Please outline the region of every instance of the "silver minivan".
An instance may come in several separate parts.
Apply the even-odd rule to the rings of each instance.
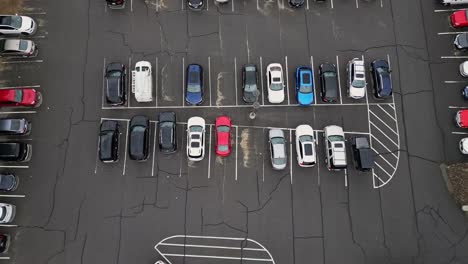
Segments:
[[[325,161],[329,170],[341,170],[347,167],[346,153],[345,138],[344,133],[342,127],[340,127],[335,125],[331,125],[324,128],[324,135],[326,152],[325,157]]]
[[[287,161],[286,146],[286,142],[285,138],[284,133],[281,129],[270,129],[269,132],[269,143],[270,147],[271,161],[273,169],[278,170],[282,170],[286,168]]]

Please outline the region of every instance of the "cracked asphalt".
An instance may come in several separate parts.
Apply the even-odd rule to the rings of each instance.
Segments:
[[[293,11],[281,0],[237,0],[234,6],[215,6],[211,0],[208,8],[198,14],[181,7],[181,1],[155,0],[128,2],[125,11],[106,10],[103,1],[75,1],[29,0],[25,4],[29,12],[44,11],[45,15],[30,15],[40,21],[42,39],[38,40],[43,64],[2,65],[2,86],[40,84],[45,101],[36,114],[28,115],[34,125],[31,137],[35,149],[29,169],[17,170],[21,180],[19,191],[27,198],[4,198],[18,206],[16,227],[1,227],[2,231],[12,234],[13,243],[8,254],[11,263],[118,263],[153,263],[165,254],[172,264],[256,262],[268,251],[275,263],[438,263],[468,263],[468,222],[450,196],[441,177],[440,164],[463,160],[456,150],[456,139],[451,133],[453,111],[446,109],[453,99],[462,102],[444,86],[443,80],[456,78],[457,62],[440,60],[440,54],[452,53],[451,40],[435,35],[447,23],[445,15],[434,14],[435,3],[425,1],[390,0],[363,2],[334,0],[334,6],[312,2],[308,8]],[[301,108],[294,106],[260,107],[256,121],[248,120],[249,107],[223,107],[237,105],[236,72],[240,73],[241,65],[250,62],[266,65],[273,62],[287,63],[291,104],[295,104],[293,69],[299,65],[310,65],[312,57],[316,70],[320,63],[338,61],[344,91],[345,65],[349,59],[363,54],[368,62],[378,58],[391,57],[399,139],[398,146],[379,152],[383,158],[398,153],[399,161],[393,178],[383,187],[374,189],[372,175],[349,168],[346,180],[343,172],[329,172],[323,163],[323,140],[319,138],[318,155],[321,162],[314,168],[299,168],[294,157],[285,171],[271,170],[265,126],[292,128],[307,122],[320,131],[325,125],[336,124],[351,132],[369,133],[367,105],[350,105],[353,101],[344,97],[344,105]],[[123,162],[124,146],[120,148],[121,160],[115,164],[96,163],[97,132],[102,118],[128,119],[137,114],[145,114],[153,121],[165,107],[176,111],[178,120],[184,123],[190,116],[201,115],[211,124],[219,114],[229,114],[238,128],[237,143],[229,159],[216,158],[214,151],[199,164],[186,161],[184,124],[178,126],[178,152],[170,157],[154,152],[146,163]],[[103,62],[119,61],[127,65],[143,59],[152,62],[158,89],[157,108],[108,110],[102,103]],[[199,62],[205,69],[205,81],[212,80],[208,98],[200,108],[183,108],[183,65]],[[198,244],[219,247],[201,248],[175,247],[171,244]],[[210,259],[177,256],[190,254],[218,256]],[[234,247],[239,249],[242,261],[233,257]],[[155,136],[152,122],[151,139]],[[369,103],[379,103],[370,97]]]

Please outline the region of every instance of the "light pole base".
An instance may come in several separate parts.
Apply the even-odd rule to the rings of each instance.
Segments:
[[[256,113],[254,112],[250,112],[249,114],[249,118],[252,120],[254,120],[256,117]]]

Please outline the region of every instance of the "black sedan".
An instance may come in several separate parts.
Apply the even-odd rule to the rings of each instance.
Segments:
[[[247,103],[252,104],[258,100],[259,93],[258,86],[258,77],[256,65],[252,64],[248,64],[243,67],[242,75],[243,87],[243,100]]]
[[[336,65],[329,63],[324,63],[319,66],[319,73],[321,84],[321,97],[323,102],[333,103],[337,101],[338,95],[338,88],[339,90],[338,83]]]
[[[119,140],[120,130],[118,122],[109,120],[106,120],[101,123],[99,138],[99,158],[101,161],[106,163],[115,162],[118,160],[119,144]]]
[[[3,254],[7,252],[8,250],[10,239],[9,235],[4,234],[0,234],[0,254]]]
[[[159,146],[161,152],[167,154],[174,153],[177,149],[176,123],[176,116],[175,112],[161,112],[159,115]]]
[[[150,123],[148,118],[144,116],[135,116],[130,120],[129,137],[129,155],[132,160],[142,161],[146,160],[148,156],[149,144],[149,135]]]
[[[371,73],[374,89],[374,96],[379,99],[387,98],[392,96],[392,91],[391,70],[387,61],[385,60],[376,60],[371,63]]]
[[[303,6],[305,1],[303,0],[290,0],[288,1],[290,6],[293,7],[298,8]]]
[[[126,69],[124,64],[118,63],[109,63],[106,68],[105,78],[106,98],[107,103],[111,105],[121,105],[125,103],[126,97]]]
[[[187,4],[189,8],[195,11],[199,11],[202,10],[204,4],[204,0],[187,0]]]
[[[27,135],[30,131],[30,125],[28,121],[26,119],[22,118],[17,118],[19,119],[0,119],[0,135]]]
[[[15,191],[18,185],[18,181],[17,177],[13,174],[9,173],[4,173],[0,174],[0,191],[9,192]]]

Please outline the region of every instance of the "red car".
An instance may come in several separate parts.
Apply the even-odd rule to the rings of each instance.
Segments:
[[[467,10],[458,10],[460,11],[455,11],[455,12],[451,14],[450,18],[452,26],[455,28],[468,27],[468,21]]]
[[[14,88],[12,89],[0,89],[0,107],[37,107],[41,104],[42,100],[41,93],[34,89],[28,88],[21,89],[23,88]]]
[[[457,125],[461,128],[468,128],[468,110],[460,110],[456,113],[455,120]]]
[[[231,119],[227,116],[219,116],[216,120],[215,124],[216,134],[216,144],[215,148],[216,152],[217,155],[225,157],[230,155],[232,147],[231,146],[231,130],[232,126]]]

